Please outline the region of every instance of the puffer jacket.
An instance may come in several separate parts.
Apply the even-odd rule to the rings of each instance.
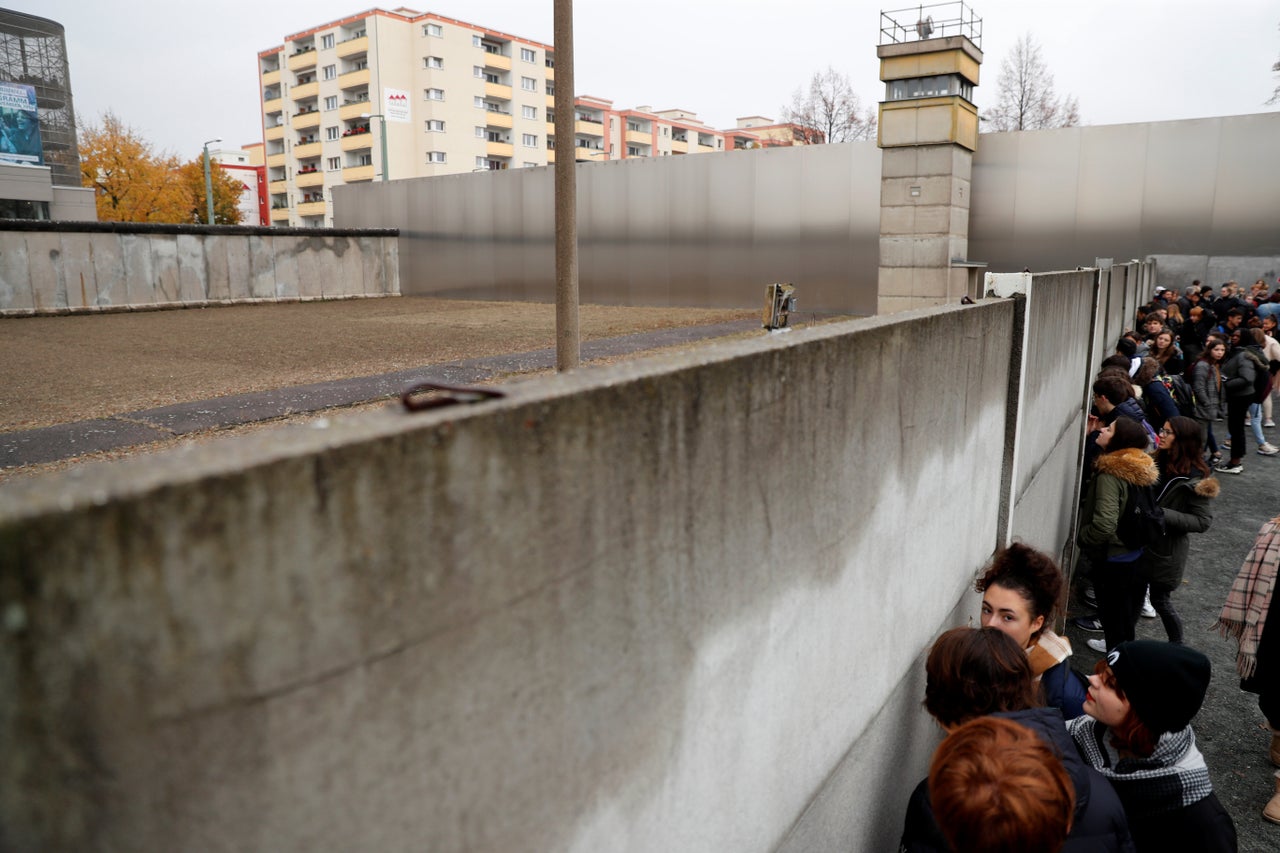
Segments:
[[[1195,399],[1195,417],[1200,420],[1211,421],[1222,416],[1223,397],[1220,368],[1204,360],[1199,360],[1194,366],[1192,376],[1192,386]]]
[[[1121,542],[1117,532],[1120,516],[1126,503],[1130,485],[1149,486],[1158,483],[1159,473],[1152,458],[1145,451],[1134,448],[1127,448],[1104,453],[1094,463],[1095,473],[1089,484],[1083,504],[1077,541],[1090,555],[1102,561],[1127,553],[1132,550]]]
[[[1104,777],[1081,759],[1060,713],[1054,708],[1037,708],[1020,711],[995,714],[1032,730],[1059,755],[1076,792],[1076,804],[1071,831],[1062,849],[1063,853],[1083,853],[1087,851],[1134,851],[1124,810],[1114,789]],[[919,784],[909,799],[900,850],[910,853],[943,853],[951,849],[937,824],[929,797],[926,779]]]
[[[1150,582],[1169,587],[1176,587],[1181,583],[1189,551],[1189,534],[1203,532],[1209,529],[1213,518],[1213,511],[1210,503],[1220,492],[1220,483],[1215,477],[1169,477],[1159,490],[1158,503],[1164,510],[1166,535],[1157,539],[1148,546],[1140,571]]]
[[[1227,398],[1254,398],[1256,394],[1254,384],[1260,370],[1266,370],[1266,363],[1259,348],[1255,345],[1238,348],[1227,361],[1222,370],[1222,374],[1224,393]]]

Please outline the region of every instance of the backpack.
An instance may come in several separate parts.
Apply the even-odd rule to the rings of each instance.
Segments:
[[[1195,409],[1195,397],[1192,387],[1183,376],[1160,373],[1155,377],[1165,386],[1182,416],[1194,417]]]
[[[1116,533],[1121,542],[1129,549],[1134,550],[1147,547],[1158,539],[1166,536],[1164,511],[1158,502],[1154,486],[1142,486],[1128,484],[1126,501],[1120,515]]]

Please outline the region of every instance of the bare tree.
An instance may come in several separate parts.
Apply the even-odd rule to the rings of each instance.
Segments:
[[[796,89],[790,104],[782,107],[783,121],[801,126],[805,144],[828,142],[834,143],[875,138],[877,117],[874,107],[863,109],[861,99],[853,90],[847,75],[841,74],[829,66],[825,72],[814,72],[807,89]]]
[[[987,111],[984,117],[992,130],[1005,131],[1046,129],[1077,126],[1080,122],[1078,102],[1074,96],[1059,97],[1055,90],[1053,77],[1042,59],[1040,48],[1030,34],[1024,34],[1016,43],[1011,54],[1004,57],[998,81],[998,100],[995,107]]]

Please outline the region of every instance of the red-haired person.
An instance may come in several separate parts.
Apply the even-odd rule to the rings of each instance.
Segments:
[[[956,728],[935,751],[928,779],[928,788],[940,829],[955,853],[1057,853],[1062,850],[1072,824],[1076,801],[1075,790],[1058,754],[1033,731],[1012,721],[995,717],[982,717]]]
[[[1208,657],[1190,647],[1164,642],[1140,640],[1118,644],[1096,668],[1084,707],[1086,715],[1066,724],[1083,759],[1109,780],[1123,804],[1137,851],[1196,851],[1200,853],[1234,853],[1238,849],[1234,824],[1214,793],[1206,763],[1197,748],[1190,723],[1202,704],[1212,673]]]
[[[981,617],[983,626],[997,629],[1013,638],[1027,653],[1034,678],[1039,684],[1043,704],[1059,709],[1067,720],[1081,715],[1086,688],[1083,678],[1072,670],[1069,661],[1072,652],[1071,641],[1054,633],[1050,626],[1059,615],[1065,596],[1065,582],[1056,562],[1049,556],[1022,543],[1015,543],[997,553],[974,587],[982,594]]]
[[[1107,781],[1081,761],[1067,734],[1061,713],[1055,709],[1039,706],[1038,695],[1027,653],[1008,635],[993,628],[958,628],[943,633],[931,648],[926,664],[925,708],[948,733],[974,719],[993,715],[1029,728],[1058,757],[1070,778],[1076,802],[1065,851],[1133,851],[1122,806]],[[938,821],[929,792],[928,780],[923,780],[913,792],[907,806],[900,849],[909,853],[946,853],[952,849]]]

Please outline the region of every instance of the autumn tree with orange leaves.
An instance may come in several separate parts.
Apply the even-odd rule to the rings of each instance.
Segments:
[[[204,222],[206,213],[202,155],[183,165],[175,155],[155,151],[149,143],[108,110],[99,124],[87,126],[78,134],[83,185],[95,189],[98,220],[109,221],[191,224]],[[216,224],[239,224],[240,214],[237,205],[242,185],[213,162],[211,166]]]

